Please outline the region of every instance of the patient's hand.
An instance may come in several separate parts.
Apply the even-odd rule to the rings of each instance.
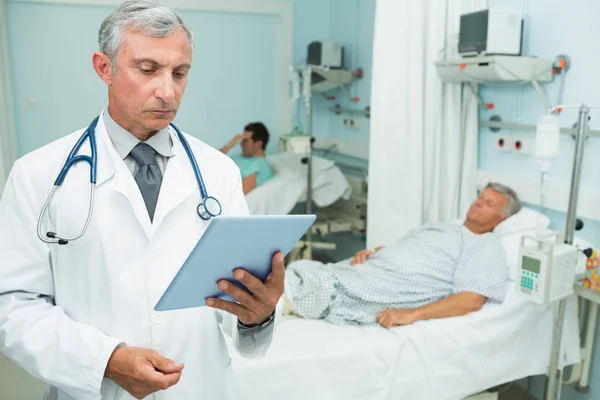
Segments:
[[[414,310],[394,309],[387,309],[377,315],[377,322],[384,327],[389,328],[402,325],[407,325],[411,324],[417,320]]]
[[[244,139],[244,134],[237,134],[232,138],[230,142],[232,145],[236,145],[237,144],[242,140]]]
[[[359,250],[361,251],[357,252],[350,262],[350,265],[361,264],[365,262],[367,258],[372,256],[374,254],[372,251],[368,250]]]

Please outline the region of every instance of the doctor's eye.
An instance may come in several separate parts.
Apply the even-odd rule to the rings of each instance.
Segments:
[[[148,75],[152,74],[155,71],[152,69],[144,69],[142,68],[141,70],[143,74]]]
[[[176,78],[181,79],[186,77],[187,73],[188,72],[175,72],[174,75]]]

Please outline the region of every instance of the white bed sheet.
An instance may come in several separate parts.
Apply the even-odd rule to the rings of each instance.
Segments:
[[[266,156],[275,173],[275,177],[246,195],[246,199],[251,215],[284,215],[290,213],[296,203],[306,200],[307,192],[307,166],[301,163],[302,156],[289,153],[283,153],[275,155]],[[313,156],[313,200],[318,207],[327,207],[341,198],[348,199],[351,193],[351,187],[345,176],[333,161]]]
[[[232,371],[236,384],[236,399],[289,400],[321,399],[328,400],[397,400],[462,399],[470,395],[500,384],[533,375],[546,374],[552,339],[553,309],[528,302],[517,296],[512,284],[508,287],[506,300],[502,305],[486,304],[481,311],[462,317],[419,322],[412,325],[388,330],[380,327],[335,326],[323,321],[301,319],[289,316],[284,317],[277,329],[272,346],[264,357],[255,359],[242,359],[231,346]],[[571,365],[580,361],[576,299],[572,297],[568,304],[561,365]]]

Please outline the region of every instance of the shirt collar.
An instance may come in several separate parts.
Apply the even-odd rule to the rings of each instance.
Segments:
[[[125,159],[133,149],[140,141],[139,139],[115,122],[106,110],[103,116],[107,132],[115,148],[121,159]],[[174,156],[172,149],[172,142],[168,127],[159,131],[148,139],[145,142],[161,155],[165,157],[170,157]]]

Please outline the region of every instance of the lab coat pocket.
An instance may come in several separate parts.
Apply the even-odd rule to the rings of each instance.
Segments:
[[[233,326],[232,322],[234,318],[229,314],[224,312],[215,310],[214,312],[217,321],[218,337],[219,344],[218,349],[219,350],[218,359],[219,365],[224,369],[228,368],[231,364],[231,358],[227,341],[233,342],[233,334],[232,329],[237,329]]]
[[[219,354],[220,352],[218,359],[220,367],[224,370],[229,367],[230,367],[232,361],[229,352],[228,347],[223,334],[219,335]]]

